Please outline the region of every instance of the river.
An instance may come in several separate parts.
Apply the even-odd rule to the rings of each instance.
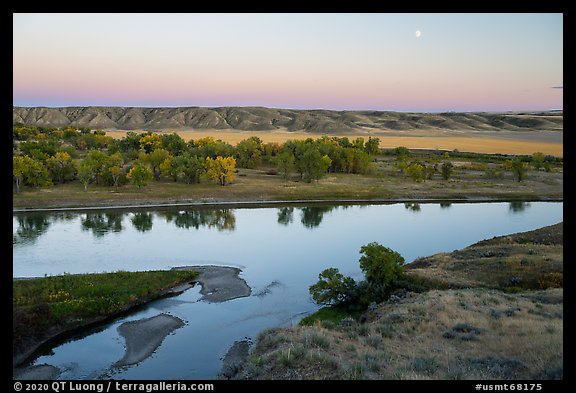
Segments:
[[[31,365],[48,364],[60,368],[59,379],[208,379],[216,377],[225,354],[234,341],[247,338],[253,341],[264,328],[297,324],[300,319],[318,308],[310,299],[308,287],[317,281],[319,272],[329,267],[338,267],[342,274],[362,279],[358,263],[360,246],[372,242],[378,242],[400,253],[408,263],[419,257],[461,248],[481,240],[505,234],[530,230],[563,221],[563,202],[499,202],[495,203],[402,203],[370,205],[297,205],[280,207],[219,209],[177,207],[170,208],[20,213],[13,213],[13,277],[33,277],[71,273],[157,270],[189,265],[233,266],[242,269],[241,276],[253,290],[251,296],[218,303],[200,301],[199,287],[195,287],[178,296],[155,301],[128,315],[60,343],[33,361]],[[136,365],[117,367],[113,364],[124,356],[124,339],[117,330],[121,323],[157,316],[160,312],[180,318],[186,324],[166,337],[153,354]]]

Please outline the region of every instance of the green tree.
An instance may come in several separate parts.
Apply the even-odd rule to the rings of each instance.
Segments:
[[[108,185],[109,184],[113,185],[116,189],[119,185],[122,178],[123,180],[124,169],[123,171],[124,160],[120,152],[115,152],[109,156],[105,163],[104,170],[104,175]]]
[[[365,150],[367,154],[371,155],[375,155],[379,153],[380,152],[379,145],[380,141],[379,138],[370,136],[366,142],[365,146]]]
[[[545,155],[541,152],[537,152],[533,153],[531,161],[534,168],[534,169],[538,170],[544,166],[545,159]]]
[[[350,277],[344,277],[337,268],[328,268],[321,272],[318,277],[319,279],[317,283],[310,286],[309,291],[315,303],[322,305],[337,305],[349,301],[355,290],[356,284],[354,280]]]
[[[155,148],[151,153],[147,154],[143,157],[145,162],[148,162],[152,168],[153,177],[157,182],[160,178],[161,173],[160,166],[167,159],[171,156],[168,150],[161,148]]]
[[[263,151],[263,145],[261,139],[255,136],[240,141],[236,146],[238,160],[237,161],[238,166],[244,168],[255,168]]]
[[[449,180],[453,173],[454,165],[449,161],[445,162],[444,162],[441,167],[441,174],[443,179],[445,180]]]
[[[16,184],[17,192],[20,192],[20,187],[23,182],[25,173],[27,169],[26,166],[26,161],[25,157],[30,157],[26,156],[13,156],[13,177]]]
[[[13,156],[13,175],[17,190],[18,193],[22,185],[28,185],[33,187],[40,186],[49,185],[51,184],[46,167],[40,162],[28,156]]]
[[[364,151],[359,149],[351,148],[344,148],[344,156],[343,169],[348,173],[367,173],[370,169],[372,160],[368,154]]]
[[[83,162],[92,167],[94,174],[94,179],[96,184],[100,185],[104,184],[105,179],[107,175],[108,167],[110,164],[110,157],[104,152],[96,149],[92,149],[87,153]]]
[[[309,145],[305,150],[301,156],[297,158],[296,165],[304,181],[309,182],[313,180],[318,180],[327,173],[327,171],[332,161],[327,155],[322,156],[317,147]]]
[[[153,176],[151,170],[146,166],[141,163],[137,163],[137,164],[133,166],[130,170],[127,175],[128,180],[135,184],[139,189],[144,186],[146,186],[148,181],[152,180]]]
[[[282,152],[276,156],[276,164],[280,172],[285,180],[289,179],[290,175],[293,170],[295,166],[295,158],[292,152],[288,150]]]
[[[122,175],[123,171],[122,167],[118,165],[113,165],[108,168],[108,170],[112,178],[113,182],[115,188],[118,188],[119,182]]]
[[[527,170],[527,167],[525,163],[519,158],[515,158],[512,162],[511,168],[514,178],[519,182],[520,182],[525,179]]]
[[[179,178],[182,177],[187,184],[196,183],[200,182],[201,175],[206,172],[206,160],[197,156],[193,156],[191,153],[187,152],[182,155],[174,157],[172,163],[173,170]]]
[[[372,283],[390,285],[401,277],[403,272],[403,265],[405,261],[403,257],[397,252],[375,242],[373,242],[361,247],[360,252],[362,255],[360,259],[360,266],[365,275],[367,282]]]
[[[234,180],[234,177],[236,161],[233,157],[225,157],[217,156],[215,160],[210,157],[206,157],[207,170],[207,174],[210,179],[217,181],[220,185],[224,186]]]
[[[93,160],[88,159],[84,159],[84,160],[80,162],[77,172],[77,176],[80,181],[84,187],[84,192],[87,192],[87,187],[92,181],[96,177],[96,173],[97,169]]]
[[[50,174],[53,182],[57,182],[62,183],[73,179],[75,174],[76,169],[72,161],[70,154],[66,152],[57,152],[55,155],[47,159],[46,162],[47,167]]]
[[[354,142],[354,148],[362,150],[364,150],[365,146],[364,145],[365,143],[364,138],[360,137],[357,137]]]
[[[170,134],[166,134],[161,136],[162,144],[165,148],[165,149],[169,151],[172,156],[177,156],[182,154],[186,151],[187,145],[183,138],[175,133]]]

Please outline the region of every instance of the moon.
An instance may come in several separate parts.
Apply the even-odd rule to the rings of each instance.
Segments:
[[[420,38],[421,34],[421,32],[422,31],[418,30],[415,32],[415,36],[416,38]]]

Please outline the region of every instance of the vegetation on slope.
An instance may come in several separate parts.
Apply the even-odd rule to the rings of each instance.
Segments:
[[[198,274],[192,271],[171,270],[167,271],[124,272],[52,276],[38,278],[15,280],[13,284],[13,353],[15,358],[22,354],[27,354],[40,343],[63,332],[117,315],[131,308],[162,296],[170,289],[179,284],[192,281]]]

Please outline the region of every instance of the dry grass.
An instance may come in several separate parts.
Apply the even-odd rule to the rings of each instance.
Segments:
[[[317,182],[306,183],[293,178],[287,182],[281,176],[268,174],[270,168],[240,169],[233,183],[224,187],[205,179],[198,184],[177,183],[168,179],[150,182],[140,190],[132,185],[125,185],[118,188],[92,185],[84,193],[82,184],[70,183],[35,189],[26,188],[20,193],[13,192],[13,208],[32,207],[38,208],[55,207],[129,205],[141,204],[216,202],[295,200],[371,200],[456,199],[512,199],[535,200],[543,198],[563,198],[563,167],[556,167],[553,172],[529,171],[525,181],[516,182],[508,170],[501,179],[488,179],[484,172],[471,169],[457,169],[449,181],[442,180],[439,174],[435,174],[433,180],[416,183],[406,175],[400,174],[394,166],[394,157],[379,156],[371,174],[363,175],[336,173],[329,174]]]
[[[523,289],[545,289],[549,287],[563,287],[563,222],[537,230],[509,236],[503,236],[479,242],[466,248],[449,253],[441,253],[426,257],[420,258],[408,265],[408,274],[415,275],[442,283],[442,285],[453,288],[480,287],[496,288],[511,291]]]
[[[563,318],[562,289],[547,290],[557,299],[558,303],[543,303],[520,294],[508,295],[494,289],[432,291],[403,299],[396,303],[383,303],[370,316],[369,321],[362,325],[350,321],[334,328],[327,328],[320,325],[262,332],[252,356],[245,377],[259,379],[531,379],[562,377],[563,345]],[[364,334],[358,334],[363,325]]]
[[[442,281],[454,287],[476,286],[476,288],[433,290],[419,294],[408,292],[378,306],[364,315],[365,323],[359,323],[348,317],[337,323],[330,321],[314,325],[264,331],[258,339],[243,377],[254,379],[459,379],[527,380],[563,378],[563,289],[552,287],[559,282],[551,279],[552,288],[511,293],[486,286],[506,289],[511,287],[502,284],[502,277],[516,276],[520,281],[514,285],[535,285],[531,278],[561,273],[563,269],[563,223],[532,231],[494,238],[448,254],[439,254],[413,262],[417,268],[409,268],[408,273]],[[288,357],[297,349],[298,356]]]
[[[351,140],[361,137],[367,139],[370,135],[380,138],[380,148],[394,148],[400,146],[416,149],[430,149],[457,150],[461,151],[483,153],[518,154],[531,154],[538,151],[555,156],[563,157],[563,143],[522,140],[515,140],[490,137],[464,136],[456,136],[440,132],[436,130],[430,130],[426,132],[434,136],[423,136],[422,129],[416,132],[405,131],[406,136],[400,136],[396,133],[376,132],[352,134],[321,134],[330,136],[347,137]],[[296,139],[317,138],[322,135],[298,131],[249,131],[207,130],[197,131],[187,130],[165,130],[159,133],[168,133],[175,132],[185,140],[196,139],[209,136],[219,139],[234,145],[242,140],[256,135],[265,143],[283,143],[289,139]],[[120,139],[126,135],[126,131],[106,130],[107,135]]]

